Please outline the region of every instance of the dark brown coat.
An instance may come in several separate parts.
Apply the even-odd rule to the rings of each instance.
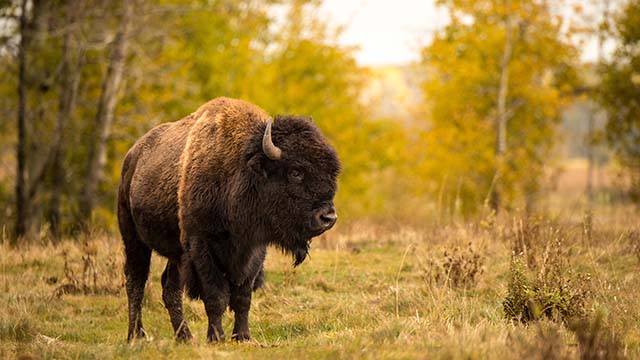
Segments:
[[[169,259],[162,277],[163,297],[178,339],[190,339],[191,335],[182,315],[182,290],[185,283],[191,296],[202,298],[209,320],[208,340],[219,340],[223,338],[221,318],[228,305],[235,312],[234,339],[243,340],[249,339],[248,316],[252,291],[262,283],[264,261],[267,245],[272,244],[293,255],[297,266],[305,259],[310,239],[329,229],[335,223],[336,217],[332,201],[336,191],[336,180],[340,167],[335,151],[325,140],[317,128],[309,119],[291,116],[276,117],[274,123],[265,111],[244,101],[225,98],[218,98],[203,105],[195,112],[182,120],[157,126],[136,142],[125,157],[118,197],[118,217],[126,252],[127,293],[129,300],[129,339],[144,335],[140,316],[144,285],[148,275],[151,249]]]

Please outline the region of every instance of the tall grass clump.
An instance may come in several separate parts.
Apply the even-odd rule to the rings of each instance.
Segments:
[[[606,325],[602,314],[598,314],[593,320],[585,319],[580,319],[572,321],[569,325],[569,329],[575,334],[581,359],[584,360],[609,360],[624,359],[623,347],[618,336]]]
[[[571,246],[567,240],[566,231],[563,227],[543,219],[530,218],[525,221],[515,222],[512,236],[513,242],[513,250],[509,273],[508,289],[503,304],[505,317],[525,323],[543,318],[566,323],[570,320],[584,317],[586,313],[586,304],[590,291],[590,274],[575,274],[572,270],[569,262]]]
[[[33,337],[36,332],[36,328],[33,320],[27,317],[21,317],[16,320],[10,319],[4,319],[0,320],[0,339],[4,341],[11,341],[26,342],[31,341]]]
[[[640,262],[640,231],[634,230],[628,233],[627,238],[628,236],[629,247],[630,252],[635,255],[639,262]]]
[[[525,359],[556,360],[567,360],[576,358],[571,349],[566,346],[566,333],[562,327],[555,323],[547,321],[541,321],[531,328],[532,335],[527,337],[516,337],[520,346],[519,358]]]

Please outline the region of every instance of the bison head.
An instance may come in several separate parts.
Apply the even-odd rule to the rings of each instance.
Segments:
[[[337,177],[340,171],[340,164],[335,150],[325,139],[310,119],[292,116],[283,116],[268,121],[248,155],[247,166],[256,180],[254,184],[258,197],[252,201],[259,207],[258,215],[262,220],[268,237],[272,243],[294,256],[296,266],[303,262],[307,255],[310,240],[331,228],[337,220],[337,214],[333,202],[337,187]]]

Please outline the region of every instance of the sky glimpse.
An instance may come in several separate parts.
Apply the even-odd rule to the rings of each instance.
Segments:
[[[435,0],[325,0],[321,7],[322,17],[334,26],[344,26],[345,30],[339,40],[344,45],[356,46],[360,49],[355,54],[357,61],[363,66],[398,65],[405,64],[419,60],[419,49],[428,43],[435,32],[445,26],[448,22],[448,16],[446,10],[437,6]],[[597,57],[597,41],[589,38],[582,47],[582,61],[593,62]],[[609,43],[605,45],[605,53],[609,53],[614,45]],[[577,1],[576,4],[581,4],[585,1]]]

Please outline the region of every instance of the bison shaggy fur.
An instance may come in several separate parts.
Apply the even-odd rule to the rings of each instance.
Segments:
[[[309,118],[294,116],[280,116],[273,119],[262,109],[245,101],[226,98],[217,98],[201,106],[198,110],[179,121],[160,125],[152,129],[135,143],[124,159],[117,203],[118,220],[126,254],[125,270],[129,317],[128,339],[145,336],[141,316],[142,299],[149,270],[152,249],[168,260],[162,279],[162,296],[178,340],[190,340],[192,336],[183,316],[182,292],[185,288],[191,297],[202,299],[208,318],[207,340],[218,341],[224,338],[221,319],[228,306],[235,313],[232,339],[249,340],[248,315],[253,291],[261,285],[264,275],[263,265],[268,245],[273,245],[294,256],[296,266],[303,262],[308,252],[310,240],[332,227],[337,218],[333,203],[337,188],[336,179],[341,167],[336,153]]]

